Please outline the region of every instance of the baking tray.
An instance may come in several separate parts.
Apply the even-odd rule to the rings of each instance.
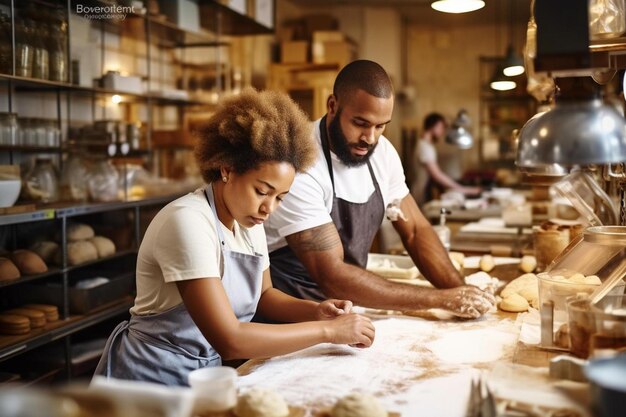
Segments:
[[[70,314],[85,314],[103,305],[121,298],[134,292],[135,284],[134,259],[121,259],[106,266],[100,265],[75,271],[70,274],[68,293]],[[29,284],[24,284],[20,294],[23,304],[30,303],[40,303],[56,305],[61,311],[63,306],[63,286],[57,283]],[[80,289],[73,286],[80,280],[94,277],[103,277],[110,278],[109,282],[92,288]]]

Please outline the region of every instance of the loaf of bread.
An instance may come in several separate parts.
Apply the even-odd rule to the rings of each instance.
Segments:
[[[115,244],[109,239],[105,237],[101,236],[96,236],[89,240],[96,248],[99,259],[105,257],[115,254],[116,250]]]
[[[38,310],[21,307],[5,311],[4,313],[12,315],[23,316],[27,317],[29,319],[31,328],[39,328],[45,326],[47,321],[46,317],[44,313]]]
[[[41,257],[44,262],[48,264],[54,262],[55,257],[59,249],[59,245],[55,242],[51,241],[41,241],[32,245],[29,249]]]
[[[67,248],[67,256],[69,265],[78,265],[87,262],[95,260],[98,258],[98,253],[96,248],[92,242],[86,241],[78,241],[74,242],[68,243]]]
[[[29,333],[31,329],[30,325],[30,321],[26,316],[8,314],[4,313],[0,313],[0,334],[13,335],[20,335]]]
[[[73,224],[68,227],[67,234],[67,238],[69,242],[74,242],[93,238],[95,236],[95,232],[91,226],[84,224],[80,224],[76,223],[78,224]]]
[[[47,322],[53,322],[59,320],[59,311],[57,306],[44,304],[28,304],[23,306],[23,308],[27,308],[32,310],[36,310],[44,313]]]
[[[15,264],[11,260],[7,258],[0,258],[0,281],[9,280],[19,279],[21,275],[19,270]]]
[[[48,269],[45,263],[40,256],[33,252],[28,250],[15,250],[11,255],[11,259],[23,275],[41,274],[42,273],[47,272]]]

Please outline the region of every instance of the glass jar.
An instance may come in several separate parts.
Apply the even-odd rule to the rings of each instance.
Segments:
[[[49,77],[49,53],[44,41],[49,36],[44,24],[33,29],[32,36],[34,49],[34,53],[32,73],[32,77],[47,80]]]
[[[102,159],[95,162],[89,171],[87,177],[87,185],[91,199],[95,201],[113,201],[118,199],[118,182],[119,174],[113,165],[107,159]]]
[[[589,30],[590,38],[595,40],[600,39],[606,39],[618,37],[626,31],[625,6],[624,0],[589,0]]]
[[[28,26],[25,20],[21,19],[16,22],[15,32],[16,36],[15,42],[16,44],[15,61],[16,71],[15,75],[23,77],[32,77],[33,70],[34,46],[32,43],[31,27]]]
[[[19,141],[21,145],[28,146],[36,146],[36,134],[33,123],[33,119],[29,118],[20,118],[19,121],[20,130],[19,131]]]
[[[25,190],[26,196],[30,199],[46,203],[59,201],[59,194],[58,173],[50,158],[40,157],[36,159],[35,167],[26,175]]]
[[[0,11],[0,73],[8,74],[12,74],[12,46],[11,37],[12,39],[11,23],[9,17]]]
[[[49,77],[50,81],[67,82],[68,77],[67,58],[68,57],[67,50],[67,38],[60,26],[54,25],[49,28],[48,46],[50,67],[49,70]]]
[[[16,145],[18,136],[18,128],[17,113],[0,113],[0,145]]]
[[[76,155],[71,155],[65,163],[61,177],[60,186],[60,192],[62,200],[78,201],[82,202],[86,201],[88,196],[87,181],[88,172],[81,158]]]
[[[42,119],[32,119],[32,125],[35,133],[35,146],[46,147],[47,145],[47,122]]]

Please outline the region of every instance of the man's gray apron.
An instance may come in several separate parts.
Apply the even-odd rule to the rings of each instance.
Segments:
[[[333,186],[333,206],[330,214],[340,236],[344,252],[344,258],[345,262],[365,268],[367,261],[367,255],[376,234],[382,222],[384,214],[384,203],[380,189],[369,160],[367,162],[368,169],[375,188],[374,192],[365,203],[354,203],[338,198],[335,194],[334,178],[329,143],[326,128],[326,115],[320,121],[320,134],[322,146]],[[317,285],[310,277],[304,266],[299,260],[291,248],[287,245],[270,253],[270,267],[273,285],[284,292],[299,298],[318,300],[322,300],[326,298]]]
[[[183,303],[158,314],[144,316],[133,315],[130,319],[119,324],[108,339],[103,355],[96,370],[96,374],[122,379],[146,381],[171,385],[188,385],[187,376],[190,371],[204,367],[221,365],[221,358],[202,334],[187,311]],[[236,316],[240,322],[249,322],[255,313],[261,293],[263,268],[263,256],[257,252],[253,255],[231,251],[227,248],[215,207],[211,184],[205,189],[205,195],[214,215],[217,233],[220,240],[223,260],[223,275],[221,281]],[[246,242],[253,248],[252,242]]]

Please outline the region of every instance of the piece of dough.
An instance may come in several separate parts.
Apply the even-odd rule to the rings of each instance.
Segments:
[[[46,272],[48,269],[45,263],[40,256],[33,252],[28,250],[15,250],[11,255],[11,259],[23,275],[40,274]]]
[[[480,271],[465,277],[465,283],[468,285],[472,285],[477,287],[484,291],[488,290],[493,293],[494,293],[498,286],[499,281],[496,277],[491,277],[487,272]]]
[[[522,312],[527,311],[529,307],[529,303],[525,298],[518,294],[514,293],[508,297],[503,299],[500,304],[500,309],[504,311],[511,312]]]
[[[539,304],[538,301],[539,294],[538,293],[538,286],[534,285],[536,286],[528,286],[524,287],[518,291],[518,294],[527,300],[529,304],[533,307],[537,308]]]
[[[464,262],[465,256],[463,253],[459,252],[456,252],[452,251],[454,252],[449,252],[449,255],[450,259],[455,261],[459,263],[459,265],[463,266]]]
[[[594,275],[590,275],[585,277],[585,283],[589,285],[601,285],[602,283],[602,282],[598,276]]]
[[[535,257],[534,256],[526,255],[528,256],[523,256],[520,262],[520,268],[523,272],[528,273],[533,272],[535,269],[537,265],[537,261]]]
[[[584,284],[585,282],[585,277],[583,274],[579,273],[576,273],[569,277],[569,279],[570,281],[576,283]]]
[[[489,272],[494,269],[495,265],[495,261],[491,255],[483,255],[480,260],[479,263],[479,269],[485,272]]]
[[[116,250],[115,244],[109,239],[105,237],[101,236],[96,236],[88,240],[95,246],[97,250],[98,256],[100,258],[106,257],[115,254]]]
[[[286,417],[289,413],[288,407],[281,395],[271,390],[254,388],[239,397],[234,412],[237,417]]]
[[[9,259],[0,257],[0,281],[18,279],[21,275],[19,270],[15,264]]]
[[[67,234],[67,238],[69,242],[74,242],[93,238],[95,236],[95,232],[91,226],[84,224],[73,224],[68,227]]]
[[[387,411],[382,407],[376,398],[370,395],[361,393],[352,393],[337,401],[330,413],[331,417],[387,417],[388,415]]]
[[[80,241],[76,242],[72,242],[68,243],[67,248],[67,255],[68,265],[77,265],[98,259],[98,253],[96,248],[93,243],[86,241]],[[61,256],[61,251],[59,251],[57,255],[57,261],[60,265],[62,263]]]
[[[49,263],[53,262],[55,258],[56,254],[59,249],[59,245],[55,242],[51,241],[39,241],[31,246],[30,250],[34,252],[41,257],[44,262]]]
[[[460,263],[453,259],[451,259],[451,262],[453,266],[456,270],[460,272],[462,268],[462,265]]]
[[[506,298],[514,293],[516,293],[523,288],[529,287],[533,287],[538,288],[538,278],[535,274],[530,273],[524,274],[515,279],[508,284],[505,287],[500,294],[501,298]]]

